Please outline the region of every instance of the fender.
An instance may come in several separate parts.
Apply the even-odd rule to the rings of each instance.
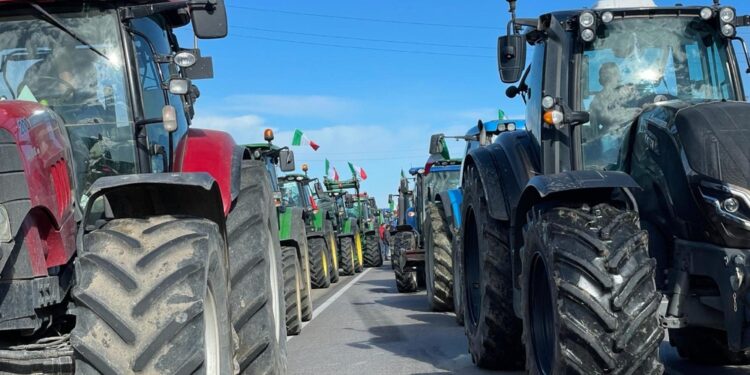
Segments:
[[[499,135],[494,143],[488,146],[474,149],[465,157],[463,176],[467,165],[474,164],[478,169],[487,202],[490,216],[497,220],[507,221],[512,218],[512,209],[516,205],[526,184],[540,169],[533,161],[538,160],[538,148],[526,130],[506,132]]]
[[[285,211],[279,215],[279,239],[281,240],[282,244],[290,242],[296,243],[301,239],[295,238],[296,234],[300,232],[300,226],[304,227],[304,221],[302,220],[303,214],[303,209],[299,207],[287,207]]]
[[[205,172],[210,174],[217,183],[221,193],[224,216],[228,215],[234,201],[239,193],[240,185],[241,165],[245,149],[236,145],[232,137],[227,133],[220,131],[191,128],[178,146],[175,159],[175,172]]]
[[[452,189],[439,193],[437,201],[443,203],[441,204],[446,219],[453,228],[459,228],[461,223],[461,218],[460,207],[462,199],[462,193],[459,187],[455,189]]]

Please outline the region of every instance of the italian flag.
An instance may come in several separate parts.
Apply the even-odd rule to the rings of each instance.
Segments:
[[[330,174],[330,170],[331,168],[330,163],[328,159],[325,159],[325,171],[326,176],[331,176]],[[339,181],[339,176],[337,171],[335,167],[333,167],[333,177],[334,181]]]
[[[293,139],[292,142],[292,146],[299,146],[303,144],[303,143],[310,146],[314,151],[318,150],[320,146],[318,144],[311,140],[306,136],[304,134],[301,130],[297,129],[296,129],[294,133]]]
[[[353,175],[355,176],[359,176],[362,180],[366,180],[367,179],[367,175],[364,169],[349,162],[348,164]]]
[[[339,180],[339,175],[335,167],[333,167],[333,177],[334,181],[338,182]]]

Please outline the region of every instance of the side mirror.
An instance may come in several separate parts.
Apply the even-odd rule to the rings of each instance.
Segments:
[[[314,186],[316,193],[317,197],[321,197],[325,196],[325,192],[321,183],[320,182],[316,182]]]
[[[498,65],[501,79],[503,83],[513,83],[518,81],[523,73],[526,59],[526,40],[525,36],[518,34],[505,35],[498,39],[497,50]]]
[[[279,158],[279,166],[281,171],[286,172],[290,172],[295,170],[295,162],[294,155],[293,151],[286,149],[280,151]]]
[[[430,146],[429,151],[430,154],[439,154],[443,152],[443,144],[444,134],[440,133],[439,134],[435,134],[431,136]]]
[[[227,37],[228,29],[226,8],[223,0],[213,0],[209,1],[201,0],[192,0],[188,3],[191,14],[191,19],[196,37],[203,39],[214,39]]]

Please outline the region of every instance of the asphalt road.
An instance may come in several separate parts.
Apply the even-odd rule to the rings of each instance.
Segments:
[[[355,277],[343,277],[342,281],[328,289],[312,291],[316,310],[313,320],[305,324],[302,334],[288,339],[289,374],[354,374],[358,375],[381,374],[517,374],[480,370],[474,366],[468,353],[463,328],[457,325],[452,314],[431,312],[428,308],[424,292],[413,294],[399,294],[396,290],[392,272],[389,265],[376,269],[369,269]],[[750,374],[750,367],[703,367],[681,360],[666,341],[661,347],[662,359],[671,375],[696,375],[700,374],[723,375]]]

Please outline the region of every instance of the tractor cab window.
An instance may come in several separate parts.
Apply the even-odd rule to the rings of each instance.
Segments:
[[[306,207],[304,200],[304,196],[302,192],[299,187],[299,184],[295,181],[288,182],[284,182],[281,187],[284,206],[289,207]]]
[[[426,176],[425,180],[428,190],[428,197],[425,199],[430,199],[437,194],[456,187],[460,184],[460,171],[458,167],[454,170],[438,171],[430,173]]]
[[[55,13],[61,22],[89,44],[85,44],[41,18],[35,11],[11,12],[0,16],[0,100],[19,100],[36,102],[47,107],[59,115],[67,130],[72,148],[74,171],[79,193],[85,192],[96,179],[103,176],[135,173],[135,152],[130,105],[126,87],[125,72],[117,14],[112,11],[102,11],[92,8],[73,13],[60,13],[50,6],[48,11]]]
[[[584,165],[589,169],[609,169],[616,168],[621,143],[631,123],[644,107],[655,102],[671,100],[736,100],[727,61],[727,42],[714,27],[698,18],[673,17],[660,19],[633,18],[615,21],[603,26],[606,30],[598,33],[598,38],[585,46],[580,65],[580,102],[583,108],[590,112],[590,123],[583,125]]]

